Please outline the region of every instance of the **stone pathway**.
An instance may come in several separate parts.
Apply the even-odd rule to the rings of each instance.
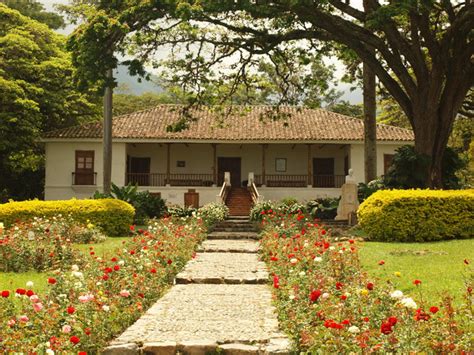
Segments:
[[[275,311],[271,303],[271,290],[268,285],[268,273],[264,263],[258,260],[258,235],[247,221],[242,219],[230,219],[217,226],[206,241],[201,245],[195,259],[191,260],[176,278],[176,285],[153,306],[134,324],[111,343],[103,353],[109,355],[158,354],[174,354],[178,353],[194,355],[221,352],[225,354],[287,354],[289,350],[289,340],[279,329]]]

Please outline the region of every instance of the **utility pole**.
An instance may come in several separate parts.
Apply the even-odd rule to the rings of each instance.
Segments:
[[[110,193],[111,189],[112,161],[112,115],[113,95],[113,91],[112,82],[113,74],[112,69],[108,69],[106,74],[108,81],[107,85],[105,89],[104,98],[103,105],[104,103],[104,112],[103,135],[103,193],[106,194]]]

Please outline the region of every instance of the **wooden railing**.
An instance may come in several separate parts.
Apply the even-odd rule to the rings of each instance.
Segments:
[[[344,184],[345,180],[345,175],[313,175],[310,179],[310,183],[308,183],[308,175],[283,175],[279,174],[277,175],[265,175],[265,183],[262,179],[262,175],[254,175],[254,179],[256,186],[260,186],[265,185],[268,187],[306,187],[311,184],[314,187],[339,188]]]
[[[231,185],[227,182],[224,180],[219,194],[217,197],[218,202],[224,204],[226,204],[226,200],[229,192],[231,188]]]
[[[168,184],[172,186],[213,186],[213,174],[169,174],[169,180],[167,174],[163,173],[128,173],[127,176],[126,183],[136,184],[140,186],[164,186]]]
[[[253,202],[254,204],[258,203],[261,199],[261,197],[257,189],[255,182],[252,182],[248,188]]]

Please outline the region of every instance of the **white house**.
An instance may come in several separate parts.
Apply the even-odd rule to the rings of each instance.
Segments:
[[[338,196],[349,167],[353,169],[356,182],[364,181],[363,121],[324,110],[292,107],[282,107],[276,120],[273,110],[267,106],[233,107],[232,112],[223,119],[219,113],[207,108],[196,108],[190,113],[193,119],[188,128],[179,132],[168,132],[166,128],[182,119],[181,106],[171,105],[162,105],[154,108],[114,118],[113,125],[112,181],[119,186],[134,183],[153,193],[158,193],[170,203],[183,205],[186,193],[192,188],[191,194],[199,199],[199,205],[214,201],[221,192],[228,192],[227,204],[246,205],[247,185],[254,199],[257,194],[266,199],[279,199],[290,196],[303,200],[329,196]],[[49,132],[43,135],[46,151],[45,199],[89,198],[97,190],[101,190],[102,174],[102,122],[96,122]],[[405,144],[412,144],[414,137],[412,131],[385,125],[377,125],[377,175],[383,175],[396,148]],[[222,187],[227,173],[228,180],[225,188]]]

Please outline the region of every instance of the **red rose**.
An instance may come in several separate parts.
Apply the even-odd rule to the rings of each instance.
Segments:
[[[279,277],[276,275],[274,275],[273,280],[273,284],[274,288],[278,289],[279,287]]]
[[[383,260],[381,260],[377,263],[380,265],[384,265],[385,263],[385,261]]]
[[[91,329],[89,328],[85,328],[84,331],[86,335],[90,335],[91,333]]]
[[[24,289],[19,288],[19,289],[16,290],[16,293],[20,295],[24,295],[26,294],[26,290]]]
[[[28,290],[26,293],[27,296],[30,297],[35,294],[34,293],[32,290]]]
[[[364,317],[363,320],[365,322],[369,322],[369,318],[368,317]]]
[[[102,280],[107,281],[109,278],[110,277],[106,274],[105,273],[102,277]]]
[[[118,265],[116,265],[112,268],[116,271],[120,270],[120,266]]]
[[[110,273],[114,270],[112,268],[108,267],[107,266],[104,270],[105,273]]]
[[[55,278],[48,278],[48,280],[47,280],[49,284],[55,284],[57,282]]]
[[[392,326],[396,325],[398,321],[398,319],[394,316],[392,316],[388,318],[387,322]]]
[[[429,311],[434,314],[438,312],[439,310],[439,308],[435,306],[431,306],[433,307],[430,307]]]
[[[381,328],[381,333],[388,335],[388,334],[392,333],[392,325],[389,323],[382,323]]]
[[[75,312],[75,308],[71,306],[70,305],[67,309],[67,313],[70,314],[76,313]]]
[[[74,344],[75,345],[79,343],[80,341],[80,340],[77,336],[73,336],[70,338],[70,342]]]
[[[130,252],[130,255],[134,255],[135,253],[134,249],[133,251],[132,249]]]
[[[350,321],[348,319],[344,319],[342,322],[343,325],[350,325]]]
[[[157,271],[155,268],[153,268],[150,270],[150,274],[151,273],[155,274]]]
[[[10,294],[11,293],[7,290],[5,290],[1,292],[1,296],[5,298],[8,298]]]
[[[318,300],[322,293],[320,290],[313,290],[310,294],[310,298],[311,302],[316,302]]]
[[[327,234],[326,233],[326,230],[322,230],[321,233],[323,235]]]
[[[343,295],[339,298],[344,301],[347,299],[347,296],[345,295]]]
[[[419,286],[417,285],[421,284],[421,281],[417,279],[416,278],[413,282],[414,285]]]
[[[336,288],[337,290],[341,290],[343,286],[343,283],[339,282],[336,283]]]
[[[369,290],[373,290],[374,286],[374,284],[370,282],[368,284],[367,282],[366,288]]]
[[[87,352],[83,351],[81,351],[77,353],[79,354],[77,355],[87,355]]]
[[[170,259],[168,259],[167,264],[170,265],[172,264],[172,260]]]
[[[133,225],[130,226],[130,230],[132,233],[135,229],[135,226]]]

